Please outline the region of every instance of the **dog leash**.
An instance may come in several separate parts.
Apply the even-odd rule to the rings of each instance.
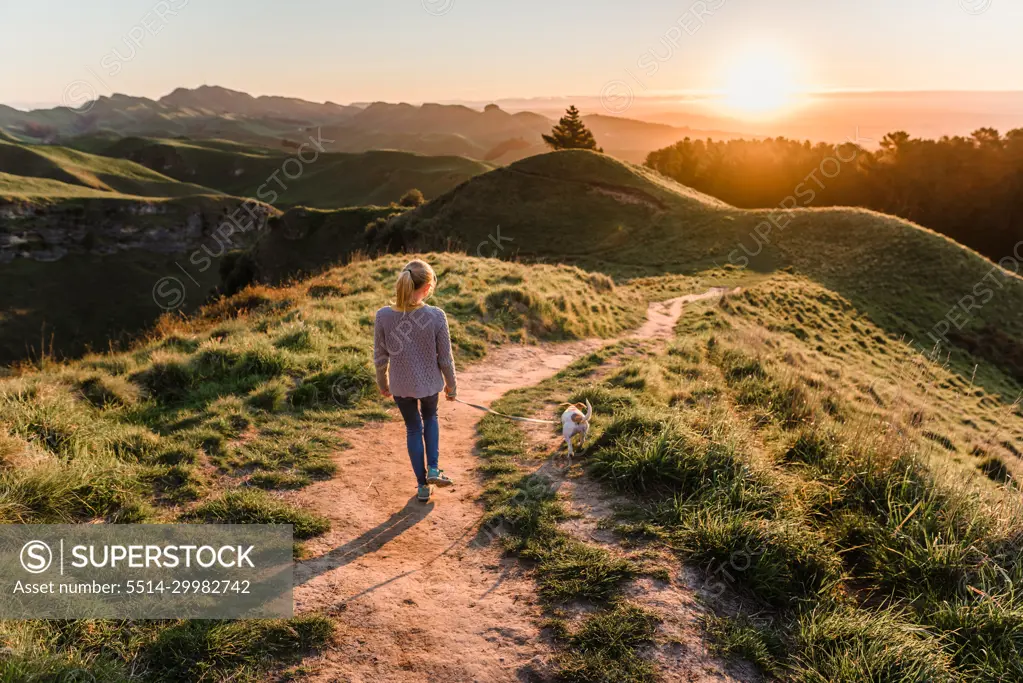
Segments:
[[[546,424],[561,424],[559,421],[535,419],[504,414],[485,406],[466,402],[456,397],[453,400],[476,409],[508,419],[516,421]]]

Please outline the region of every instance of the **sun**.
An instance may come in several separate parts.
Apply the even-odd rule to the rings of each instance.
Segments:
[[[723,105],[732,113],[742,116],[761,118],[782,113],[793,105],[797,98],[797,86],[791,63],[779,55],[763,51],[743,55],[733,63],[725,78],[724,98]]]

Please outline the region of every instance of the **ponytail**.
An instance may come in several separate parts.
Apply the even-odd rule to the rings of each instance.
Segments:
[[[431,295],[436,282],[436,276],[431,266],[425,262],[417,259],[408,263],[399,274],[396,285],[396,293],[394,307],[397,311],[406,312],[417,307],[420,302],[414,301],[414,293],[428,283],[431,286],[423,300]]]

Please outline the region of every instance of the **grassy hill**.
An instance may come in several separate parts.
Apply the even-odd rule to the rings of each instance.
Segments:
[[[72,196],[78,189],[62,189],[51,183],[55,182],[84,189],[89,196],[88,190],[131,196],[160,197],[181,197],[193,195],[216,195],[218,191],[199,185],[179,181],[131,161],[96,155],[60,146],[24,144],[0,140],[0,172],[8,176],[18,176],[52,182],[47,183],[26,182],[20,191],[14,188],[14,182],[7,176],[5,185],[11,188],[1,196],[32,197],[37,191],[43,196]]]
[[[83,149],[0,141],[0,363],[50,352],[73,355],[125,340],[154,322],[163,310],[152,292],[159,282],[172,277],[187,291],[182,312],[196,310],[221,284],[220,263],[226,251],[247,249],[258,235],[237,233],[228,245],[215,234],[246,197],[272,199],[260,189],[275,172],[289,185],[286,191],[275,185],[277,204],[337,207],[395,203],[407,190],[417,187],[428,196],[438,195],[490,167],[483,163],[455,157],[434,158],[396,152],[374,152],[356,155],[324,154],[294,181],[281,177],[281,168],[292,154],[220,140],[201,142],[112,137],[100,133],[75,139]],[[273,228],[245,266],[270,281],[278,281],[302,271],[319,270],[364,246],[364,224],[397,210],[371,207],[323,215],[324,221],[304,220],[318,211],[299,210],[302,240],[291,230]],[[96,311],[96,300],[109,303]],[[274,217],[276,209],[262,207]]]
[[[947,338],[972,355],[957,354],[965,371],[979,361],[978,379],[999,389],[1010,401],[1016,398],[1023,379],[1019,339],[1023,338],[1023,279],[945,237],[905,221],[866,210],[852,209],[738,210],[646,170],[593,152],[567,151],[533,157],[485,174],[420,208],[396,218],[375,234],[376,244],[413,250],[454,242],[471,253],[573,262],[622,276],[672,272],[690,274],[714,268],[770,273],[788,268],[848,298],[893,337],[905,336],[928,348],[935,343],[928,335],[951,311],[963,328]],[[492,245],[499,225],[502,251]]]
[[[315,161],[302,166],[301,177],[290,181],[281,170],[283,164],[298,153],[294,149],[253,147],[222,140],[151,139],[129,137],[104,145],[96,143],[94,138],[83,138],[80,143],[106,155],[130,160],[183,182],[201,184],[229,194],[269,199],[271,190],[277,194],[277,206],[301,205],[316,208],[334,208],[369,205],[385,205],[397,201],[408,189],[419,188],[428,199],[438,196],[472,177],[491,169],[492,165],[457,156],[423,156],[406,152],[376,151],[357,154],[327,153],[318,155]],[[315,149],[307,147],[302,154],[307,159],[314,157]],[[275,172],[287,189],[270,179]],[[288,173],[293,175],[297,172],[289,166]]]
[[[325,519],[282,502],[273,492],[301,488],[336,471],[330,454],[339,447],[338,427],[381,418],[384,401],[376,392],[371,361],[373,312],[393,295],[393,278],[407,259],[391,257],[348,265],[278,290],[258,286],[206,308],[191,320],[167,316],[148,339],[123,352],[97,354],[0,379],[0,521],[11,523],[166,522],[293,523],[298,540],[320,535],[330,527]],[[56,680],[90,674],[102,681],[267,680],[264,672],[289,663],[331,637],[332,621],[324,615],[307,615],[293,620],[264,622],[108,621],[0,622],[0,636],[9,648],[0,665],[3,680]],[[461,363],[484,356],[491,344],[612,335],[640,321],[643,300],[630,290],[602,297],[615,287],[607,277],[561,266],[528,266],[452,255],[430,255],[441,281],[435,301],[448,311],[456,358]],[[594,305],[579,305],[567,292],[585,295]]]
[[[516,423],[485,417],[479,438],[490,518],[509,530],[508,547],[548,569],[536,576],[550,606],[601,596],[581,622],[551,620],[562,677],[584,681],[610,669],[619,680],[652,681],[657,669],[642,653],[656,617],[643,617],[642,638],[626,632],[637,616],[621,586],[628,576],[653,580],[696,571],[695,589],[712,610],[705,627],[722,651],[755,663],[764,673],[794,680],[1002,681],[1019,678],[1023,651],[1023,606],[1018,597],[1019,479],[1023,477],[1023,411],[1004,396],[1011,381],[995,364],[987,368],[992,387],[942,359],[930,360],[885,325],[912,323],[933,284],[919,281],[905,307],[849,284],[856,262],[816,272],[818,259],[778,251],[745,271],[702,261],[675,270],[731,279],[742,291],[687,307],[671,345],[618,344],[587,357],[540,386],[514,393],[496,406],[515,414],[556,415],[555,400],[591,400],[598,415],[584,466],[626,505],[614,523],[618,550],[571,542],[557,523],[569,513],[557,497],[538,499],[529,475],[537,459]],[[327,521],[272,495],[334,474],[338,427],[382,417],[369,362],[373,310],[390,296],[393,276],[408,257],[388,256],[338,267],[279,288],[255,286],[208,306],[192,318],[164,317],[149,337],[128,349],[22,371],[0,381],[0,514],[9,522],[169,521],[293,523],[301,539],[325,533]],[[519,263],[447,253],[427,255],[440,276],[436,302],[448,311],[458,362],[483,358],[494,343],[615,335],[640,321],[646,298],[672,297],[687,277],[642,275],[641,245],[621,244],[614,250],[576,251],[629,283],[569,266]],[[144,671],[143,680],[189,680],[199,675],[256,681],[328,641],[334,622],[321,614],[294,620],[235,624],[212,622],[4,622],[0,632],[11,649],[0,668],[8,678],[55,677],[81,667],[102,680],[126,680],[130,671]],[[750,219],[724,205],[598,155],[560,154],[548,161],[567,181],[512,167],[488,175],[541,180],[567,202],[577,193],[622,207],[624,219],[640,221],[630,208],[703,217],[710,225]],[[298,228],[280,227],[278,252],[289,237],[313,251],[328,244],[346,211],[289,211]],[[931,233],[895,220],[917,251],[936,259]],[[721,250],[692,220],[686,250]],[[866,212],[813,212],[851,231],[839,218],[889,221]],[[556,212],[530,236],[566,245],[550,223],[568,217]],[[945,240],[943,265],[980,258]],[[802,248],[841,249],[804,236],[791,243]],[[393,220],[422,226],[426,207]],[[449,202],[490,176],[482,176],[445,198]],[[879,266],[872,277],[898,280]]]
[[[1008,404],[939,362],[925,361],[911,344],[891,339],[849,300],[803,276],[780,273],[751,278],[741,292],[686,306],[670,345],[615,345],[585,358],[545,383],[509,394],[494,406],[499,411],[556,418],[559,400],[591,401],[597,417],[582,470],[605,485],[618,513],[589,523],[604,531],[599,546],[560,522],[586,511],[572,495],[537,495],[552,489],[551,467],[536,474],[537,446],[518,425],[487,415],[480,426],[481,471],[488,472],[488,524],[512,530],[505,546],[543,568],[535,576],[540,594],[547,595],[558,652],[555,664],[563,680],[594,680],[610,670],[619,681],[662,681],[646,654],[655,638],[651,624],[674,617],[676,595],[694,593],[706,610],[703,629],[721,653],[756,664],[766,679],[806,683],[827,681],[1000,682],[1023,677],[1023,567],[1019,560],[1023,408]],[[584,598],[588,608],[575,620],[572,608]],[[629,580],[649,575],[659,578],[636,585]],[[651,613],[671,594],[670,608]],[[581,471],[567,475],[580,488]]]

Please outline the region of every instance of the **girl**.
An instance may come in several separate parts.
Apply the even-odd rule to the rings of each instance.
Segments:
[[[374,354],[377,385],[385,397],[393,397],[403,417],[406,427],[408,451],[418,484],[417,500],[427,503],[431,495],[431,485],[448,486],[454,483],[438,469],[439,449],[439,427],[437,412],[439,391],[443,388],[448,400],[454,400],[456,395],[456,381],[446,314],[440,309],[423,303],[435,290],[436,276],[429,264],[417,259],[407,263],[398,276],[395,301],[392,305],[378,310],[375,321]]]

